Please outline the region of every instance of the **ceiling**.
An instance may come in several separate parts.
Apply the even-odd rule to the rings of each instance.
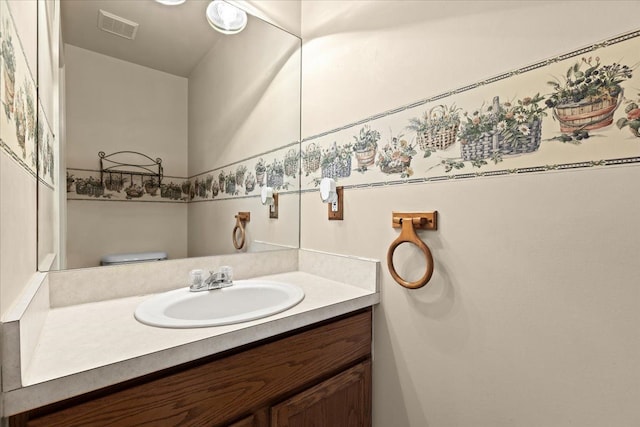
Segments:
[[[210,0],[190,0],[179,6],[166,6],[151,0],[61,0],[61,13],[62,35],[64,42],[75,46],[179,76],[188,77],[192,70],[211,47],[224,36],[211,28],[206,20],[205,11]],[[139,24],[136,39],[130,40],[100,30],[97,26],[99,9],[106,11]]]

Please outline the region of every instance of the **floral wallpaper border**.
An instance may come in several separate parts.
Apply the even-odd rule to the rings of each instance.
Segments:
[[[261,186],[268,185],[281,194],[298,192],[300,187],[300,169],[299,142],[294,142],[272,150],[220,167],[189,177],[164,176],[160,184],[153,179],[132,175],[105,177],[101,183],[99,170],[67,168],[67,200],[131,201],[171,203],[200,202],[259,197]]]
[[[640,164],[640,81],[638,73],[640,45],[637,30],[552,58],[418,101],[302,140],[299,151],[295,143],[187,178],[165,177],[161,186],[143,182],[129,184],[137,190],[130,192],[112,191],[97,182],[100,172],[76,169],[67,171],[67,190],[69,200],[128,200],[174,202],[198,202],[258,196],[260,187],[266,184],[281,192],[314,191],[322,177],[332,177],[348,188],[358,188],[596,167]],[[57,149],[57,141],[36,94],[36,87],[7,3],[2,1],[0,13],[0,90],[1,112],[0,147],[23,167],[51,189],[55,188],[54,174]]]
[[[595,167],[630,165],[640,162],[640,31],[638,30],[472,84],[436,95],[305,139],[301,142],[302,192],[315,191],[322,177],[332,177],[346,188],[360,188],[539,172]]]
[[[299,142],[294,142],[235,163],[196,175],[190,178],[190,202],[198,202],[236,198],[259,197],[261,189],[264,185],[271,187],[277,192],[281,194],[298,192],[300,188],[300,165]]]
[[[58,151],[56,139],[37,95],[35,79],[26,57],[22,42],[17,33],[13,16],[7,2],[0,2],[0,82],[0,103],[0,146],[22,167],[43,184],[51,189],[55,188],[54,170]]]

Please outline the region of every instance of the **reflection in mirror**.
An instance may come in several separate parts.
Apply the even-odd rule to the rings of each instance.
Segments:
[[[42,187],[39,196],[39,261],[54,257],[59,269],[100,266],[102,257],[115,254],[165,252],[169,259],[239,252],[233,247],[232,234],[237,212],[251,212],[251,222],[247,223],[244,252],[299,247],[300,39],[251,15],[244,30],[234,35],[223,35],[209,26],[205,13],[209,1],[187,1],[177,6],[167,6],[153,0],[60,0],[62,40],[60,92],[60,165],[56,183]],[[268,207],[261,204],[260,191],[266,184],[279,194],[279,219],[270,219]],[[59,198],[49,188],[59,188]]]

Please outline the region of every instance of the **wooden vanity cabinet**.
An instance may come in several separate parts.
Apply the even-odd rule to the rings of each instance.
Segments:
[[[271,408],[271,427],[298,427],[353,426],[371,426],[370,398],[371,394],[371,361],[367,360],[313,387],[298,394]]]
[[[234,351],[147,376],[11,417],[8,424],[13,427],[142,426],[315,427],[365,427],[371,425],[371,308],[362,311],[308,327]]]

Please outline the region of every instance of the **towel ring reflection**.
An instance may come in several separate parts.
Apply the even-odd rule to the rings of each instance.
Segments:
[[[427,215],[423,216],[419,214],[411,214],[400,216],[394,213],[393,220],[393,227],[400,227],[402,229],[399,237],[391,243],[387,253],[387,264],[391,275],[396,282],[402,286],[411,289],[416,289],[424,286],[428,283],[432,276],[434,269],[433,257],[429,248],[419,237],[415,232],[415,228],[436,229],[436,224],[435,219],[436,211]],[[427,262],[427,269],[421,278],[413,282],[408,281],[402,278],[397,272],[393,263],[393,255],[397,247],[403,243],[412,243],[418,247],[422,252]]]
[[[232,241],[235,248],[239,250],[243,248],[245,244],[246,236],[245,223],[250,221],[250,212],[240,212],[235,216],[236,220],[236,224],[233,229],[232,234]],[[238,230],[240,235],[240,239],[237,238]]]
[[[245,229],[242,223],[243,222],[237,221],[232,233],[232,238],[233,244],[236,249],[242,249],[244,246],[246,235]],[[240,238],[238,241],[237,237],[237,233],[238,229],[240,232]]]

